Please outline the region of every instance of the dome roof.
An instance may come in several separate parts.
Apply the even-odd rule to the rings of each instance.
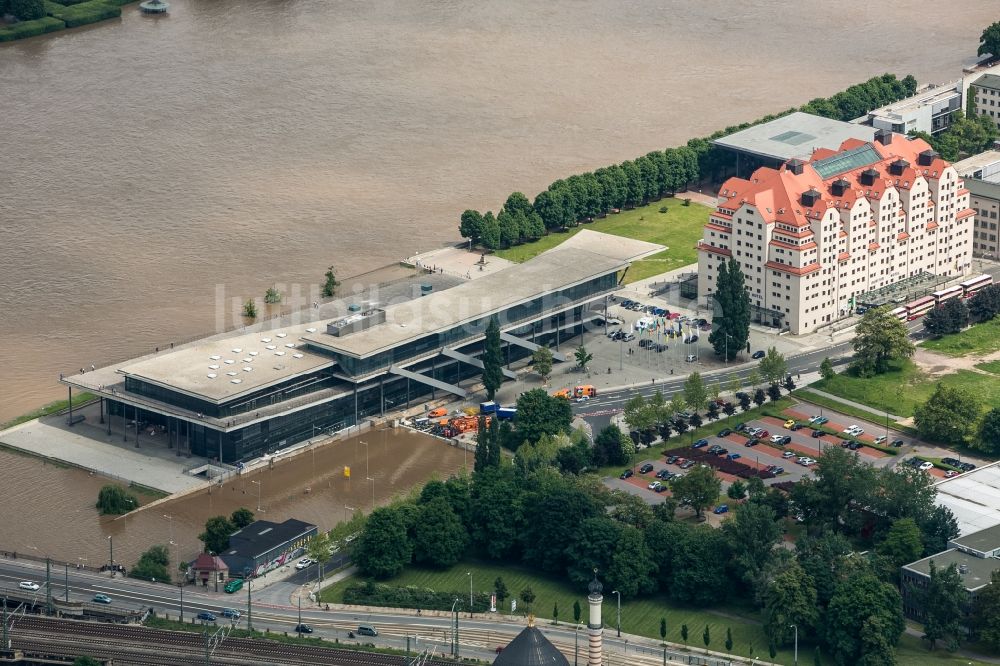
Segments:
[[[569,666],[568,660],[535,626],[529,625],[507,645],[493,663],[494,666]]]

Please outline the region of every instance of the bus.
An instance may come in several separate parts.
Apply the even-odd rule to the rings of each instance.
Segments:
[[[955,285],[938,291],[932,293],[938,306],[949,300],[956,298],[961,298],[963,295],[963,287],[960,285]]]
[[[963,290],[963,295],[966,299],[970,297],[976,292],[993,283],[993,278],[989,275],[983,274],[960,283],[960,286]]]
[[[898,307],[890,311],[890,314],[895,317],[901,321],[906,321],[908,316],[908,312],[906,307]]]
[[[936,306],[936,300],[934,296],[925,296],[909,303],[905,307],[907,311],[907,319],[911,321],[916,319],[928,312]]]

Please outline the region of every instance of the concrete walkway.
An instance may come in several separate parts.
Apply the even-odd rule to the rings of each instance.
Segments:
[[[882,416],[887,414],[884,412],[880,412],[867,405],[849,400],[843,398],[808,386],[808,390],[822,397],[862,410],[875,416]],[[905,420],[907,418],[889,413],[887,417],[897,422]]]
[[[123,443],[120,435],[107,435],[103,429],[81,422],[70,428],[64,426],[65,417],[54,416],[21,424],[0,433],[0,444],[38,456],[67,463],[127,483],[132,482],[172,494],[201,488],[207,484],[207,480],[184,473],[198,458],[176,457],[175,451],[151,443],[135,449],[134,432],[128,443]]]

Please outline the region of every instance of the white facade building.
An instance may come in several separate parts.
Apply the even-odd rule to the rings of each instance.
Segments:
[[[720,262],[733,258],[741,265],[755,321],[791,330],[795,334],[808,333],[847,314],[857,296],[924,272],[956,278],[971,271],[973,212],[969,207],[969,193],[954,169],[923,141],[880,130],[872,143],[849,138],[837,150],[819,149],[806,161],[794,159],[777,169],[761,167],[749,179],[731,178],[720,189],[717,208],[712,212],[699,244],[699,297],[712,299]]]

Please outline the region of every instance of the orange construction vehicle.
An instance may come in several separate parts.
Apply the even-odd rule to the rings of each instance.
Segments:
[[[442,407],[443,408],[437,408],[433,410],[428,413],[428,417],[431,418],[441,417],[447,415],[448,411],[447,409]]]
[[[447,425],[458,433],[472,432],[478,429],[479,416],[461,416],[448,419]],[[491,417],[485,417],[487,427],[490,423]]]
[[[568,388],[564,388],[557,391],[553,393],[553,397],[560,397],[568,399],[572,397],[572,390]]]
[[[582,385],[574,387],[573,392],[573,397],[577,398],[585,396],[589,398],[595,397],[597,393],[595,387],[592,385]]]

